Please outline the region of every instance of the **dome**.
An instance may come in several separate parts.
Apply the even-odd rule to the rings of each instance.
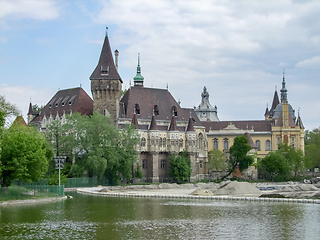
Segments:
[[[274,118],[279,118],[280,115],[282,111],[282,103],[279,103],[276,107],[274,111],[274,113],[273,118],[276,119]],[[291,105],[289,103],[288,106],[289,112],[292,118],[295,119],[295,112]]]

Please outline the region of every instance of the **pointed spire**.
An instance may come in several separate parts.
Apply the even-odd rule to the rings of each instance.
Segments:
[[[33,110],[31,101],[30,100],[29,108],[28,115],[32,115],[33,114]]]
[[[280,90],[281,94],[281,103],[286,102],[287,102],[287,90],[285,86],[286,82],[285,81],[285,70],[283,70],[283,76],[282,89]]]
[[[151,121],[151,123],[149,129],[150,130],[159,130],[158,126],[157,125],[155,115],[153,114]]]
[[[140,59],[140,55],[138,52],[138,61],[137,72],[136,76],[132,79],[134,79],[134,86],[142,86],[143,88],[143,84],[144,78],[141,74]]]
[[[244,134],[247,139],[248,139],[248,143],[251,147],[251,149],[257,149],[257,147],[253,141],[250,134],[248,133],[250,132],[245,132],[245,134]]]
[[[169,131],[176,131],[177,130],[177,126],[175,118],[175,117],[173,114],[169,128]]]
[[[298,109],[298,116],[296,124],[296,126],[298,126],[302,129],[304,129],[304,124],[303,126],[302,120],[300,116],[300,109]]]
[[[110,45],[107,32],[106,33],[98,64],[90,77],[90,80],[98,80],[109,79],[120,80],[122,84],[122,80],[116,69],[113,58],[113,54],[112,54]]]
[[[132,119],[131,124],[135,126],[135,129],[139,128],[138,127],[138,122],[137,117],[135,112],[132,117]]]
[[[190,114],[189,121],[187,127],[187,131],[186,129],[187,132],[192,131],[196,131],[194,129],[193,120],[191,116],[191,111],[190,109]]]

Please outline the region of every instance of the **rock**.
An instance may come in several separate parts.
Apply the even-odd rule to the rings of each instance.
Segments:
[[[210,196],[214,195],[210,190],[198,189],[197,189],[190,194],[191,195],[197,195],[206,196]]]
[[[244,195],[261,194],[261,191],[258,189],[253,185],[247,182],[241,182],[233,181],[229,183],[224,185],[215,191],[214,192],[215,195]]]
[[[109,192],[111,191],[107,188],[103,188],[98,191],[99,192]]]
[[[316,184],[320,182],[320,177],[316,177],[318,178],[314,178],[310,179],[310,181],[312,184]]]
[[[284,198],[285,196],[279,193],[265,193],[259,196],[261,198]]]
[[[299,185],[289,186],[285,186],[276,192],[293,192],[310,191],[318,191],[317,187],[313,186],[315,185],[307,184],[297,184]]]

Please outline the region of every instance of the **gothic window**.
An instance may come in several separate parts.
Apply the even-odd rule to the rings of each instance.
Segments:
[[[224,141],[224,150],[228,150],[229,148],[229,142],[228,138],[225,138]]]
[[[177,110],[176,106],[173,106],[172,109],[173,116],[177,116]]]
[[[266,151],[271,151],[271,141],[270,140],[266,140]]]
[[[255,145],[256,143],[257,151],[261,151],[261,147],[260,140],[256,140]]]
[[[159,110],[158,105],[154,105],[153,111],[155,116],[158,116],[159,114]]]
[[[203,136],[200,132],[199,137],[199,149],[202,149],[203,147]]]
[[[175,145],[175,141],[173,140],[171,140],[171,146],[174,146]]]
[[[166,147],[166,138],[163,138],[163,147]]]
[[[135,104],[135,109],[134,107],[135,111],[136,114],[140,114],[140,108],[139,104]]]
[[[145,147],[146,143],[146,139],[144,138],[142,138],[141,141],[141,146],[144,147]]]
[[[142,162],[142,167],[143,169],[147,169],[147,161],[145,158]]]
[[[214,149],[218,149],[218,140],[216,137],[213,141],[213,147]]]
[[[166,161],[167,160],[163,159],[161,161],[161,166],[160,164],[161,169],[165,169]]]
[[[159,146],[162,147],[163,142],[162,144],[162,138],[160,138],[159,142]]]
[[[291,147],[294,148],[295,146],[295,138],[293,136],[291,139]]]
[[[179,141],[179,147],[183,147],[183,140],[182,137]]]
[[[200,161],[199,164],[199,168],[202,168],[202,161]]]

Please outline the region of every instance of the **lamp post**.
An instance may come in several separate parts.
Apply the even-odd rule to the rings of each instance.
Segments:
[[[61,170],[64,166],[64,163],[67,157],[65,156],[58,156],[54,157],[55,164],[55,168],[58,169],[59,169],[59,187],[60,185],[60,168]]]

